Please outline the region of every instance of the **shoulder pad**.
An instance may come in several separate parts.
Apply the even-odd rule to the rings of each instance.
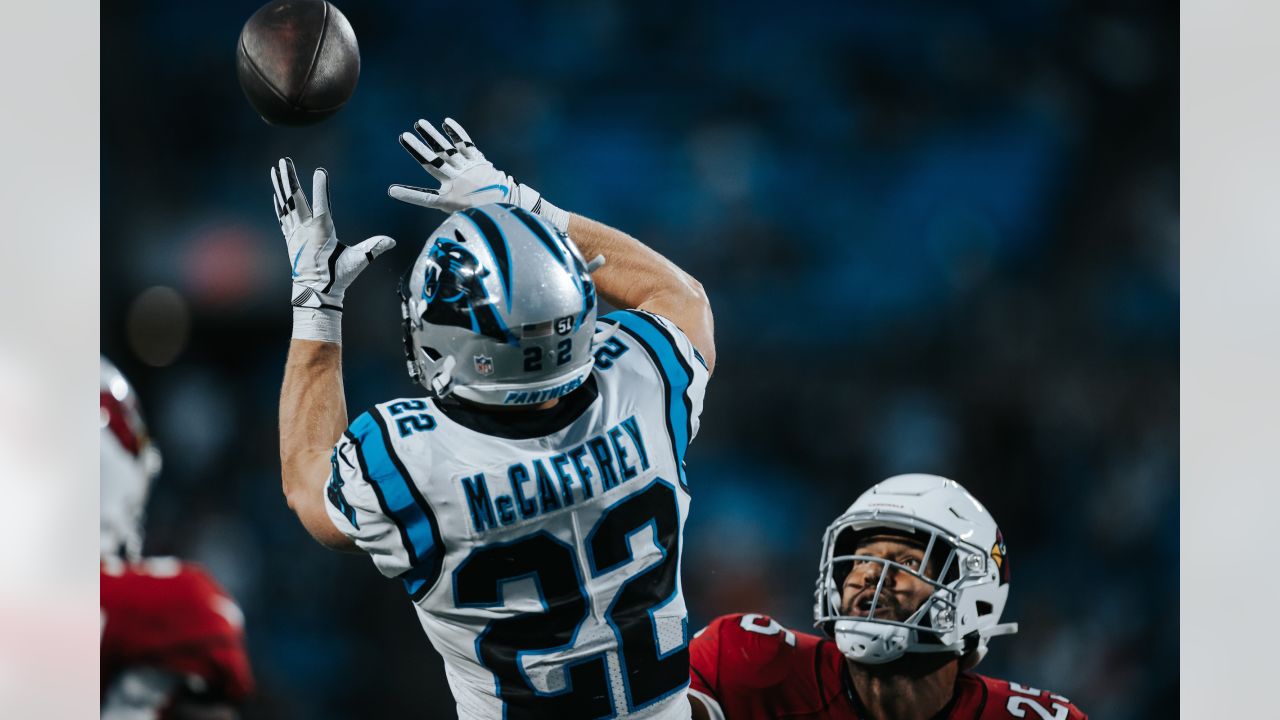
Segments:
[[[717,618],[695,637],[695,643],[715,644],[715,668],[712,673],[726,690],[731,687],[760,689],[786,682],[794,682],[807,670],[811,674],[818,639],[812,636],[793,632],[766,615],[756,614],[735,614]],[[704,664],[711,659],[702,654],[695,666]],[[698,640],[707,635],[711,636],[704,640]]]

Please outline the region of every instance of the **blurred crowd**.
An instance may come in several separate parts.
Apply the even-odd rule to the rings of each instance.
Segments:
[[[1172,717],[1178,697],[1178,82],[1176,9],[1157,2],[797,2],[429,2],[339,3],[361,41],[362,73],[354,99],[330,121],[306,129],[269,127],[254,115],[235,84],[234,53],[239,28],[259,3],[113,3],[102,8],[102,348],[136,384],[166,462],[149,511],[148,554],[182,554],[205,564],[242,604],[261,694],[248,713],[257,718],[449,717],[453,707],[440,665],[399,585],[382,580],[367,559],[330,553],[312,542],[286,507],[279,489],[275,409],[290,329],[286,254],[269,201],[269,164],[287,154],[305,178],[316,165],[328,168],[338,234],[347,244],[384,232],[400,242],[347,292],[345,331],[346,394],[352,414],[387,398],[418,393],[403,371],[395,283],[443,215],[390,201],[387,184],[432,182],[395,141],[417,119],[457,118],[491,160],[562,207],[626,229],[702,280],[715,307],[719,360],[687,466],[694,500],[684,550],[684,585],[695,628],[725,611],[766,611],[793,628],[809,631],[822,528],[871,484],[897,472],[932,472],[958,479],[992,510],[1007,540],[1014,582],[1004,618],[1021,623],[1018,636],[996,639],[980,671],[1063,693],[1096,718]]]

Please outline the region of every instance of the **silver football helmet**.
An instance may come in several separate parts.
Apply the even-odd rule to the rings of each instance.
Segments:
[[[1009,568],[1004,539],[988,511],[956,482],[936,475],[913,474],[890,477],[863,493],[825,532],[815,599],[815,625],[834,638],[840,650],[855,663],[878,664],[893,661],[908,653],[947,652],[962,656],[973,652],[970,668],[984,657],[989,637],[1017,632],[1017,623],[999,623],[1008,594]],[[884,577],[891,572],[910,574],[934,589],[931,595],[903,621],[875,616],[876,607],[884,604]],[[842,587],[855,562],[882,564],[867,617],[852,617],[842,612]],[[924,551],[925,562],[917,569],[888,559],[855,554],[860,538],[887,533],[912,538]]]
[[[161,463],[160,454],[151,441],[133,388],[111,362],[104,357],[100,359],[100,548],[102,556],[122,556],[133,559],[141,555],[142,525],[146,502],[152,482],[159,471]]]
[[[436,230],[400,284],[406,356],[410,376],[436,398],[452,394],[477,403],[508,406],[536,404],[567,394],[584,383],[593,366],[594,332],[598,298],[589,273],[604,263],[600,257],[588,265],[567,237],[533,214],[510,204],[490,204],[455,212]]]

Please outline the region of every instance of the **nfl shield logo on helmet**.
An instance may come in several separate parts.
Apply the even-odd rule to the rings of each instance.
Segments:
[[[476,372],[483,376],[490,376],[494,371],[493,360],[490,356],[479,354],[474,356],[474,365]]]

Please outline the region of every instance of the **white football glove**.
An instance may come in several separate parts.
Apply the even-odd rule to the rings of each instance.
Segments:
[[[462,127],[452,119],[445,119],[442,125],[443,135],[428,122],[420,119],[413,125],[418,136],[407,132],[400,134],[400,143],[441,185],[438,190],[396,184],[390,186],[388,193],[392,198],[415,205],[451,212],[494,202],[510,203],[536,214],[563,232],[567,232],[569,214],[549,203],[535,190],[494,167],[476,147]]]
[[[301,188],[291,159],[283,157],[271,171],[275,210],[286,241],[292,266],[294,321],[294,338],[340,342],[340,324],[338,320],[346,288],[376,257],[395,246],[394,240],[386,236],[374,236],[354,246],[344,246],[337,238],[330,210],[326,170],[318,167],[313,176],[314,213]]]

